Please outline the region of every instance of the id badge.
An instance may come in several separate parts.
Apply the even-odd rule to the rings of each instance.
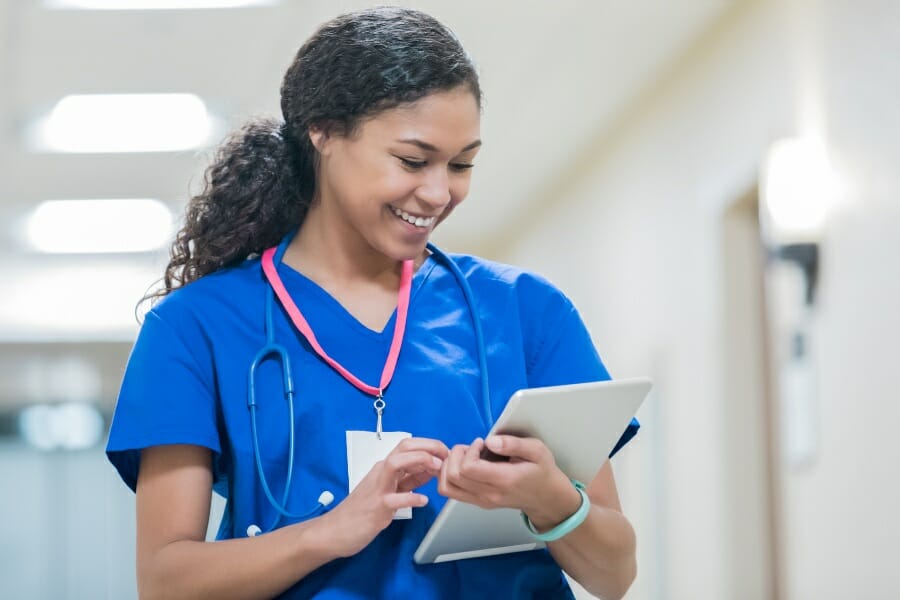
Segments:
[[[374,431],[346,431],[349,488],[348,492],[352,492],[359,483],[369,472],[376,462],[385,459],[390,452],[404,439],[412,437],[410,433],[404,432],[382,432],[380,440]],[[394,515],[393,519],[412,519],[412,507],[398,509]]]

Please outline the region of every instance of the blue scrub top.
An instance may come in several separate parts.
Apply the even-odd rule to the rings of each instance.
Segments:
[[[243,537],[252,524],[267,530],[277,517],[260,486],[253,454],[247,398],[249,364],[266,341],[264,330],[266,285],[258,258],[207,276],[169,294],[147,314],[129,360],[110,431],[107,454],[128,487],[135,488],[142,448],[166,444],[195,444],[213,450],[214,487],[227,501],[217,539]],[[442,440],[446,445],[467,444],[486,433],[475,337],[466,300],[452,272],[432,255],[414,275],[407,327],[395,375],[385,394],[384,429]],[[285,598],[574,598],[560,570],[547,549],[428,565],[415,565],[413,554],[444,503],[434,480],[419,490],[430,498],[427,507],[413,509],[413,519],[394,521],[357,555],[333,561],[310,573],[281,596]],[[510,395],[518,389],[610,379],[578,313],[568,298],[544,279],[520,269],[465,255],[452,255],[472,288],[484,333],[490,377],[492,418],[497,419]],[[345,430],[375,430],[374,399],[355,388],[316,355],[275,300],[274,337],[290,354],[296,390],[295,411],[296,442],[294,476],[287,510],[300,514],[313,508],[322,490],[332,491],[337,506],[348,494]],[[395,314],[381,333],[366,328],[318,285],[287,265],[279,264],[278,272],[326,351],[363,381],[374,385],[379,379],[394,331]],[[278,363],[266,360],[256,372],[257,417],[263,465],[275,499],[282,499],[288,447],[288,415]],[[614,452],[636,433],[638,425],[633,420]]]

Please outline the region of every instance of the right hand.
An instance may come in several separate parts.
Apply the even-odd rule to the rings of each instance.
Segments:
[[[398,444],[384,460],[377,462],[351,493],[335,508],[321,517],[329,529],[329,538],[337,542],[336,550],[339,556],[345,557],[354,555],[364,548],[384,529],[391,523],[396,510],[408,507],[421,507],[427,505],[428,497],[411,491],[421,486],[440,473],[443,462],[449,455],[449,449],[441,441],[425,438],[406,438]]]

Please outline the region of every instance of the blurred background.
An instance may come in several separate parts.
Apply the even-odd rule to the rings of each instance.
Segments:
[[[435,236],[442,246],[536,269],[565,290],[580,309],[613,376],[650,375],[657,385],[641,410],[642,432],[613,462],[624,506],[638,533],[639,574],[629,600],[899,598],[900,503],[897,368],[900,327],[900,4],[893,0],[677,0],[500,2],[430,0],[405,3],[428,11],[453,28],[479,64],[485,96],[482,149],[470,197]],[[282,75],[302,41],[325,19],[369,2],[196,0],[1,0],[0,22],[0,598],[134,598],[134,498],[104,459],[103,446],[120,379],[136,330],[135,303],[162,274],[168,243],[217,141],[252,115],[279,115],[278,89]]]

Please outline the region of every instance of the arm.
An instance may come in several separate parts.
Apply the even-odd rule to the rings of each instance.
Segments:
[[[486,508],[508,507],[524,511],[538,530],[548,530],[564,520],[578,509],[582,498],[568,479],[555,464],[552,454],[540,440],[503,435],[489,437],[489,450],[510,458],[509,462],[493,462],[480,458],[485,442],[478,439],[470,446],[455,446],[441,471],[439,493]],[[620,599],[633,582],[636,573],[635,538],[632,527],[621,511],[611,467],[607,461],[587,489],[592,505],[589,515],[580,526],[559,540],[548,544],[548,549],[560,566],[591,593],[605,599]]]
[[[548,543],[548,549],[560,566],[591,593],[603,599],[617,599],[623,597],[636,576],[635,535],[629,520],[622,514],[611,466],[607,461],[587,488],[592,506],[591,511],[581,526],[559,540]],[[533,518],[529,515],[534,526],[540,531],[549,530],[576,511],[581,497],[567,480],[554,496],[559,500],[558,505]]]
[[[141,598],[215,597],[220,598],[260,598],[273,597],[319,566],[335,558],[334,549],[328,547],[327,538],[319,518],[256,537],[211,543],[205,542],[212,482],[210,450],[198,446],[172,445],[143,449],[137,488],[137,566],[138,586]]]
[[[410,491],[424,483],[439,471],[441,459],[447,454],[446,446],[434,440],[406,439],[385,460],[378,463],[343,502],[325,515],[254,537],[213,542],[205,542],[212,482],[210,450],[199,446],[181,445],[155,446],[142,451],[137,490],[137,571],[139,592],[142,598],[270,598],[282,592],[320,566],[337,558],[356,554],[387,526],[397,508],[425,505],[427,497]]]

